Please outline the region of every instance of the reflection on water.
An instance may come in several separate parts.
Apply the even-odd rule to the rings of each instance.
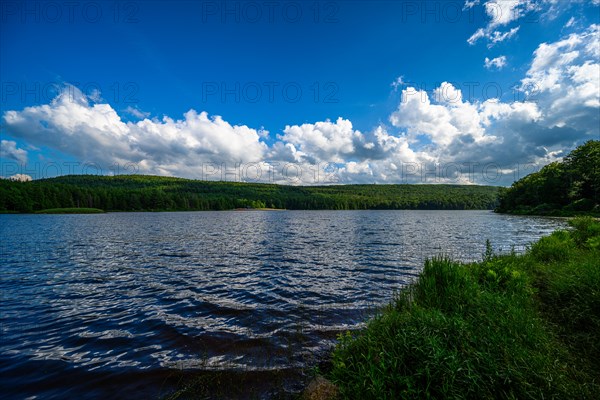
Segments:
[[[390,300],[393,294],[415,278],[425,258],[442,253],[464,260],[480,259],[488,237],[498,252],[520,248],[566,223],[560,219],[502,216],[485,211],[311,211],[269,212],[151,213],[122,213],[91,215],[1,215],[1,304],[0,381],[6,395],[17,398],[26,396],[90,398],[105,397],[147,398],[171,393],[181,376],[173,380],[173,370],[185,375],[199,371],[232,375],[245,370],[260,389],[258,397],[269,397],[269,376],[285,371],[281,386],[290,391],[298,390],[299,369],[312,363],[332,345],[338,332],[358,328],[375,309]]]

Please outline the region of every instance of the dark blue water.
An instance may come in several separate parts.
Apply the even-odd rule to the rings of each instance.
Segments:
[[[0,379],[1,395],[10,398],[154,398],[165,396],[201,376],[203,395],[267,398],[278,392],[294,393],[302,388],[302,368],[314,365],[333,344],[338,333],[361,327],[365,319],[419,274],[424,258],[443,253],[464,260],[480,259],[488,237],[497,251],[522,250],[525,245],[566,224],[561,219],[503,216],[484,211],[246,211],[236,212],[166,213],[117,213],[94,215],[0,215],[1,230]],[[228,391],[227,385],[240,380],[244,384]]]

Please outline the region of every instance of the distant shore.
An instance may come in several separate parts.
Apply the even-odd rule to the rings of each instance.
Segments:
[[[105,213],[105,211],[101,209],[93,208],[54,208],[52,209],[46,209],[34,212],[37,214],[92,214]]]
[[[276,208],[236,208],[232,211],[287,211],[286,209]]]
[[[266,210],[412,210],[493,210],[498,204],[499,187],[489,186],[432,184],[348,185],[296,186],[259,183],[208,181],[145,175],[126,175],[106,176],[84,175],[68,175],[59,177],[22,182],[0,179],[0,210],[26,213],[59,208],[73,208],[79,205],[109,211],[221,211],[241,209]]]

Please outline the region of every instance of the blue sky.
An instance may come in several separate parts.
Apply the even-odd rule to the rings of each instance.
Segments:
[[[536,0],[450,1],[255,1],[235,1],[3,2],[0,12],[1,140],[1,176],[23,173],[38,178],[71,172],[102,173],[136,172],[204,179],[221,179],[291,183],[400,183],[404,182],[509,184],[515,179],[560,157],[585,140],[598,139],[600,71],[598,41],[599,1]]]

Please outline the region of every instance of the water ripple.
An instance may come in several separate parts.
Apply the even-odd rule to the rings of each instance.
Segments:
[[[332,346],[338,333],[363,327],[365,319],[417,276],[425,258],[442,252],[464,260],[480,259],[487,237],[498,250],[523,249],[526,244],[566,224],[559,219],[500,216],[487,212],[401,212],[395,211],[353,212],[310,212],[288,212],[122,213],[95,215],[0,215],[1,242],[0,383],[7,397],[80,398],[116,397],[146,398],[169,393],[189,373],[213,374],[226,372],[225,378],[235,382],[241,370],[244,381],[261,388],[262,398],[274,392],[268,382],[284,382],[285,390],[297,391],[301,368],[309,365]]]

